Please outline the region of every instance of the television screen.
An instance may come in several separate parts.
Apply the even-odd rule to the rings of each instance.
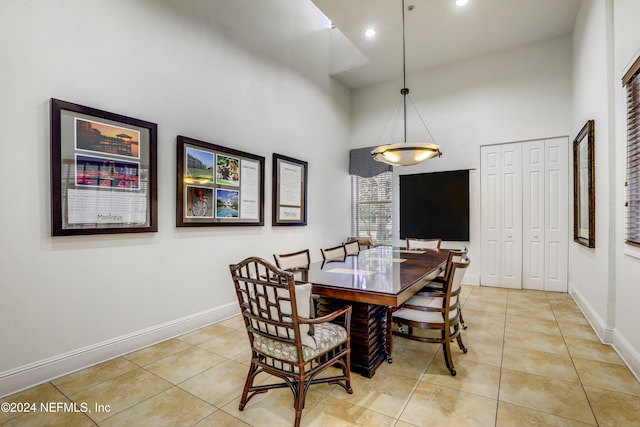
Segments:
[[[408,237],[419,238],[439,238],[445,241],[469,241],[469,170],[452,171],[405,175],[400,175],[400,239]]]

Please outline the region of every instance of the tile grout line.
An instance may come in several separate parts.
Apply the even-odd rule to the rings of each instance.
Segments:
[[[401,421],[400,419],[404,413],[411,400],[415,394],[425,376],[427,372],[434,362],[437,356],[438,350],[433,356],[431,360],[419,378],[416,384],[413,388],[407,400],[402,407],[402,408],[395,420],[394,427]],[[404,423],[411,424],[406,422]]]
[[[566,340],[565,335],[558,321],[554,307],[547,294],[547,301],[549,302],[553,316],[561,336],[563,342],[567,349],[571,363],[575,371],[579,381],[580,386],[588,403],[592,415],[596,423],[596,426],[600,426],[599,425],[598,419],[592,405],[592,403],[586,391],[581,377],[575,364],[574,358],[570,350]]]
[[[554,311],[553,310],[553,306],[549,297],[549,291],[540,291],[545,295],[546,301],[549,305],[551,312],[554,317],[554,321],[562,338],[570,358],[571,358],[572,364],[580,383],[580,386],[585,394],[585,397],[587,397],[586,393],[584,389],[583,385],[574,363],[563,335],[562,330],[559,325]],[[536,409],[525,407],[527,406],[515,405],[517,406],[536,411],[542,413],[565,419],[574,422],[579,421],[572,418]],[[597,426],[599,425],[596,418],[590,403],[589,399],[587,398],[593,416]],[[543,378],[547,378],[545,375],[529,373],[526,374],[531,375],[539,376]],[[572,382],[559,379],[560,381],[572,383]],[[513,292],[519,291],[518,289],[514,289]],[[506,325],[505,327],[505,337],[506,335]],[[513,291],[509,290],[509,294]],[[502,371],[502,365],[501,367],[501,373]]]
[[[505,302],[505,306],[503,326],[502,332],[503,332],[500,361],[500,372],[498,380],[498,387],[496,399],[496,406],[495,421],[494,425],[497,426],[498,424],[499,409],[500,401],[500,393],[502,377],[503,372],[504,356],[504,349],[506,337],[507,316],[508,310],[509,298],[511,290],[507,289],[507,294]]]

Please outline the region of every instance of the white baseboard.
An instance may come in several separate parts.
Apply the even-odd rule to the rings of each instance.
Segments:
[[[617,329],[614,329],[612,346],[632,372],[636,379],[640,382],[640,355],[636,349],[627,341],[625,337],[621,335]]]
[[[611,335],[612,329],[608,327],[605,322],[576,288],[569,283],[569,293],[572,297],[599,338],[602,343],[607,344],[611,344]]]
[[[634,348],[619,331],[617,328],[609,327],[597,314],[583,297],[580,292],[570,285],[569,288],[569,293],[585,316],[587,320],[598,336],[602,343],[611,345],[625,363],[635,377],[640,383],[640,355],[637,349]]]
[[[239,308],[237,303],[233,303],[187,316],[122,336],[71,351],[15,368],[0,373],[0,398],[105,361],[183,334],[220,321],[239,314]]]
[[[463,281],[464,284],[475,285],[480,285],[480,275],[474,274],[465,274]]]

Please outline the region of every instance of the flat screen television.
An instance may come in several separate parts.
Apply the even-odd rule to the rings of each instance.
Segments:
[[[464,170],[404,175],[400,175],[400,239],[408,237],[419,238],[439,238],[445,241],[469,241],[469,170]]]

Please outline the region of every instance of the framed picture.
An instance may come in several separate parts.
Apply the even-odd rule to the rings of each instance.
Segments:
[[[278,154],[273,154],[273,201],[272,224],[275,226],[292,226],[307,225],[307,179],[308,175],[307,166],[307,162],[295,159]]]
[[[51,182],[52,236],[151,232],[156,232],[158,227],[157,206],[157,124],[52,98],[51,103]]]
[[[574,188],[574,241],[590,248],[595,248],[595,189],[594,166],[594,120],[589,120],[578,134],[573,142],[573,166]]]
[[[259,156],[182,136],[177,136],[177,181],[176,226],[181,227],[228,226],[264,226],[264,157]]]

